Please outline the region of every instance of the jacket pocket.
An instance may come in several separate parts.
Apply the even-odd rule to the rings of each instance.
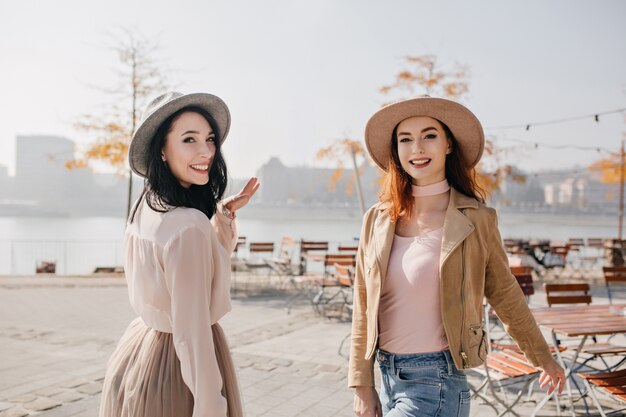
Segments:
[[[485,361],[488,353],[488,345],[489,341],[487,341],[487,338],[486,333],[483,329],[482,334],[481,342],[478,349],[478,354],[479,358],[483,361]]]
[[[488,352],[488,343],[486,333],[483,327],[483,323],[479,324],[473,324],[469,326],[469,347],[472,352],[475,352],[479,359],[483,361],[485,360]]]
[[[485,336],[482,323],[480,324],[469,324],[469,348],[474,348],[482,343]]]
[[[468,345],[471,352],[474,352],[481,361],[485,361],[488,351],[488,343],[486,335],[482,323],[478,324],[470,324],[469,329],[469,343]]]

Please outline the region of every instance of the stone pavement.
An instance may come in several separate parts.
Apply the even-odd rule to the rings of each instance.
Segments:
[[[106,362],[127,325],[135,316],[130,308],[124,278],[112,276],[90,277],[0,277],[0,417],[19,417],[35,415],[42,417],[96,417],[102,383]],[[349,334],[349,322],[334,319],[325,320],[315,316],[306,301],[295,305],[290,314],[285,313],[285,290],[266,290],[251,284],[247,289],[235,291],[233,298],[233,311],[221,321],[230,343],[238,370],[246,414],[251,417],[305,417],[352,416],[352,390],[346,388],[348,341],[339,355],[339,343]],[[472,416],[495,415],[492,410],[474,400],[472,407]],[[534,404],[526,403],[515,408],[522,415],[530,415]],[[555,416],[555,407],[550,402],[539,416]]]

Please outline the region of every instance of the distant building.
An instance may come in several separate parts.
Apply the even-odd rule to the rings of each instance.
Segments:
[[[618,209],[619,187],[618,183],[608,184],[600,182],[599,176],[592,175],[579,180],[578,188],[582,209],[587,212],[601,214],[616,214]]]
[[[552,207],[557,207],[558,205],[558,197],[557,188],[555,184],[549,183],[551,184],[546,184],[544,187],[544,196],[546,205]]]
[[[537,210],[544,206],[546,200],[544,194],[544,190],[540,181],[536,175],[527,173],[520,171],[514,167],[511,175],[506,177],[502,182],[498,191],[494,196],[493,204],[506,207],[506,209],[523,211],[526,210]]]
[[[89,169],[68,169],[65,164],[74,158],[74,143],[67,138],[52,136],[27,136],[19,135],[16,139],[16,174],[13,180],[14,186],[11,197],[22,205],[34,208],[43,214],[76,215],[125,215],[127,179],[111,174],[95,174]]]
[[[44,206],[48,209],[53,209],[62,202],[67,205],[69,196],[76,195],[75,180],[64,164],[73,158],[73,143],[68,139],[52,136],[16,136],[16,194],[19,199],[31,201],[35,204]]]
[[[18,135],[16,139],[16,175],[19,179],[20,184],[27,186],[33,186],[38,187],[41,183],[42,179],[42,175],[51,175],[50,179],[66,179],[68,171],[65,167],[65,163],[73,159],[74,146],[73,142],[68,139],[54,136],[24,136]]]
[[[0,164],[0,200],[5,200],[9,196],[13,194],[13,187],[12,178],[8,174],[8,168]]]
[[[336,170],[304,166],[294,167],[285,166],[277,157],[272,157],[268,162],[261,166],[257,172],[257,176],[262,185],[256,198],[256,203],[267,204],[317,205],[344,207],[350,206],[359,207],[356,188],[353,178],[353,170],[349,169],[342,170],[341,177],[336,181],[330,180]],[[378,187],[376,180],[376,172],[372,167],[366,166],[363,170],[361,177],[365,203],[368,207],[377,201]]]
[[[0,215],[35,215],[124,216],[126,212],[128,177],[113,174],[94,173],[89,169],[67,169],[65,164],[74,157],[74,143],[66,138],[51,136],[17,136],[16,175],[9,178],[7,168],[0,165]],[[340,212],[351,218],[361,217],[353,169],[343,169],[333,182],[336,170],[306,166],[286,166],[276,157],[272,157],[258,169],[257,174],[262,186],[251,202],[257,215],[272,216],[289,216],[296,212],[303,217]],[[617,210],[617,184],[602,184],[598,173],[579,169],[525,173],[514,167],[511,174],[491,196],[489,203],[501,209],[522,212],[551,212],[605,214],[614,214]],[[380,186],[378,170],[367,164],[362,170],[361,181],[366,208],[378,201]],[[229,177],[229,188],[226,195],[231,195],[241,190],[247,180]],[[143,190],[143,179],[133,175],[133,202]],[[251,216],[254,210],[246,210]]]
[[[617,212],[618,198],[618,184],[606,184],[601,181],[599,174],[591,172],[575,170],[548,173],[550,177],[543,185],[546,206],[550,207],[555,211],[560,211],[599,214],[613,214]]]

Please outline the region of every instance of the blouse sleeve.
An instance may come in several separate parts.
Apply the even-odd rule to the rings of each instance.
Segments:
[[[222,381],[216,357],[212,334],[209,302],[211,298],[211,286],[214,264],[211,254],[210,242],[206,234],[196,227],[191,227],[183,230],[164,247],[164,271],[171,298],[172,323],[174,347],[180,361],[182,377],[194,397],[193,417],[225,417],[227,413],[226,399],[221,395]]]
[[[228,253],[232,253],[236,245],[238,238],[238,228],[236,219],[230,219],[222,213],[222,203],[220,202],[215,214],[211,219],[211,224],[212,224],[219,241]]]

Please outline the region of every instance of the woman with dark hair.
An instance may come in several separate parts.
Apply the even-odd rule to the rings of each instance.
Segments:
[[[227,184],[227,170],[220,150],[230,127],[230,114],[224,102],[216,96],[201,93],[185,95],[173,92],[159,96],[149,104],[129,146],[129,161],[132,171],[145,178],[145,186],[129,217],[125,235],[125,271],[131,305],[139,317],[131,323],[122,337],[108,363],[102,393],[100,417],[241,417],[243,412],[235,371],[224,334],[218,322],[230,309],[230,255],[237,241],[235,212],[247,204],[260,185],[253,177],[239,194],[222,200]]]
[[[483,330],[482,303],[485,296],[530,362],[543,369],[539,385],[562,391],[564,371],[555,361],[529,309],[519,286],[511,273],[498,229],[496,211],[484,205],[484,196],[476,182],[474,168],[483,153],[484,137],[480,122],[467,108],[453,101],[425,96],[395,103],[381,109],[371,117],[366,127],[365,140],[370,156],[385,172],[385,181],[379,202],[365,214],[357,258],[354,288],[354,302],[349,373],[349,386],[355,388],[354,412],[361,417],[468,416],[471,396],[463,370],[479,366],[485,361],[488,341]],[[375,357],[378,361],[382,377],[380,399],[375,389],[373,366]]]

